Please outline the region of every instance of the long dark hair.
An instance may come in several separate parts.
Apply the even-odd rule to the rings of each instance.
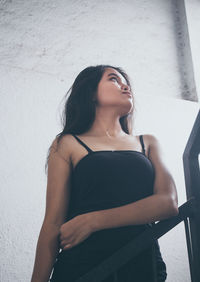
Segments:
[[[94,99],[95,99],[98,85],[104,73],[107,68],[112,68],[116,70],[124,77],[132,93],[132,89],[129,77],[124,70],[120,67],[116,67],[109,65],[98,65],[94,66],[90,66],[84,69],[79,73],[70,89],[67,92],[65,96],[66,100],[61,118],[62,120],[63,129],[60,133],[56,135],[57,145],[63,136],[67,134],[75,134],[79,135],[89,130],[93,123],[95,118],[96,107]],[[133,116],[134,106],[131,111],[127,114],[119,118],[119,120],[123,131],[128,134],[131,134],[133,129]],[[46,163],[45,164],[45,172],[47,171],[47,167],[51,145],[48,150]]]

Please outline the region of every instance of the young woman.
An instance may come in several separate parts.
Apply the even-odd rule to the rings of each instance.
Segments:
[[[75,281],[146,229],[150,227],[152,223],[178,214],[177,192],[174,181],[162,158],[161,148],[155,135],[147,134],[137,136],[132,133],[134,105],[134,97],[128,76],[121,68],[105,65],[98,65],[87,68],[80,72],[70,89],[71,93],[66,102],[64,112],[64,128],[52,142],[47,159],[48,168],[46,206],[46,210],[37,245],[35,261],[31,282],[45,282],[49,281],[56,282],[70,282]],[[103,282],[142,282],[165,281],[167,276],[165,263],[162,259],[157,239],[155,242],[155,248],[150,247],[124,265],[115,273],[106,278]]]

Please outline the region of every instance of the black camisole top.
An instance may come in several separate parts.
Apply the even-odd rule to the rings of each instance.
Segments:
[[[75,135],[73,135],[81,145],[85,147],[88,152],[75,166],[72,173],[72,192],[70,200],[70,207],[68,213],[68,217],[71,218],[79,214],[92,211],[116,207],[136,201],[149,196],[153,194],[153,188],[155,173],[154,168],[150,160],[146,156],[142,135],[140,135],[140,141],[142,145],[142,152],[131,150],[109,150],[93,151]]]
[[[139,136],[142,149],[142,152],[131,150],[109,150],[93,151],[79,138],[76,135],[72,134],[76,139],[89,153],[80,159],[73,169],[71,180],[71,191],[69,207],[66,222],[76,216],[84,213],[117,207],[131,203],[152,195],[155,177],[155,172],[153,164],[145,154],[145,149],[142,135]],[[149,223],[141,225],[131,225],[105,229],[93,233],[81,243],[66,251],[61,251],[57,259],[70,264],[73,260],[76,265],[77,269],[84,260],[84,265],[88,264],[87,270],[107,257],[134,238],[147,228],[149,227]],[[166,275],[166,266],[162,258],[158,242],[156,241],[156,259],[157,265],[158,281],[165,281]],[[60,268],[60,272],[64,270]]]

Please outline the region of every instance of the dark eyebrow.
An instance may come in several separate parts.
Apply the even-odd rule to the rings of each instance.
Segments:
[[[113,73],[109,73],[108,76],[114,75],[115,76],[121,80],[119,76],[117,74]],[[127,83],[127,82],[126,81],[126,83]]]
[[[113,73],[109,73],[108,76],[114,75],[115,76],[119,78],[119,76],[117,74]]]

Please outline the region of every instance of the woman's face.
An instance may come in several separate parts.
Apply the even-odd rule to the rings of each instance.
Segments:
[[[104,73],[98,85],[97,97],[98,103],[98,104],[102,106],[116,106],[119,108],[123,109],[123,113],[131,110],[133,106],[133,97],[130,88],[127,83],[125,78],[116,70],[112,68],[107,68]],[[131,95],[129,95],[122,92],[130,92]]]

